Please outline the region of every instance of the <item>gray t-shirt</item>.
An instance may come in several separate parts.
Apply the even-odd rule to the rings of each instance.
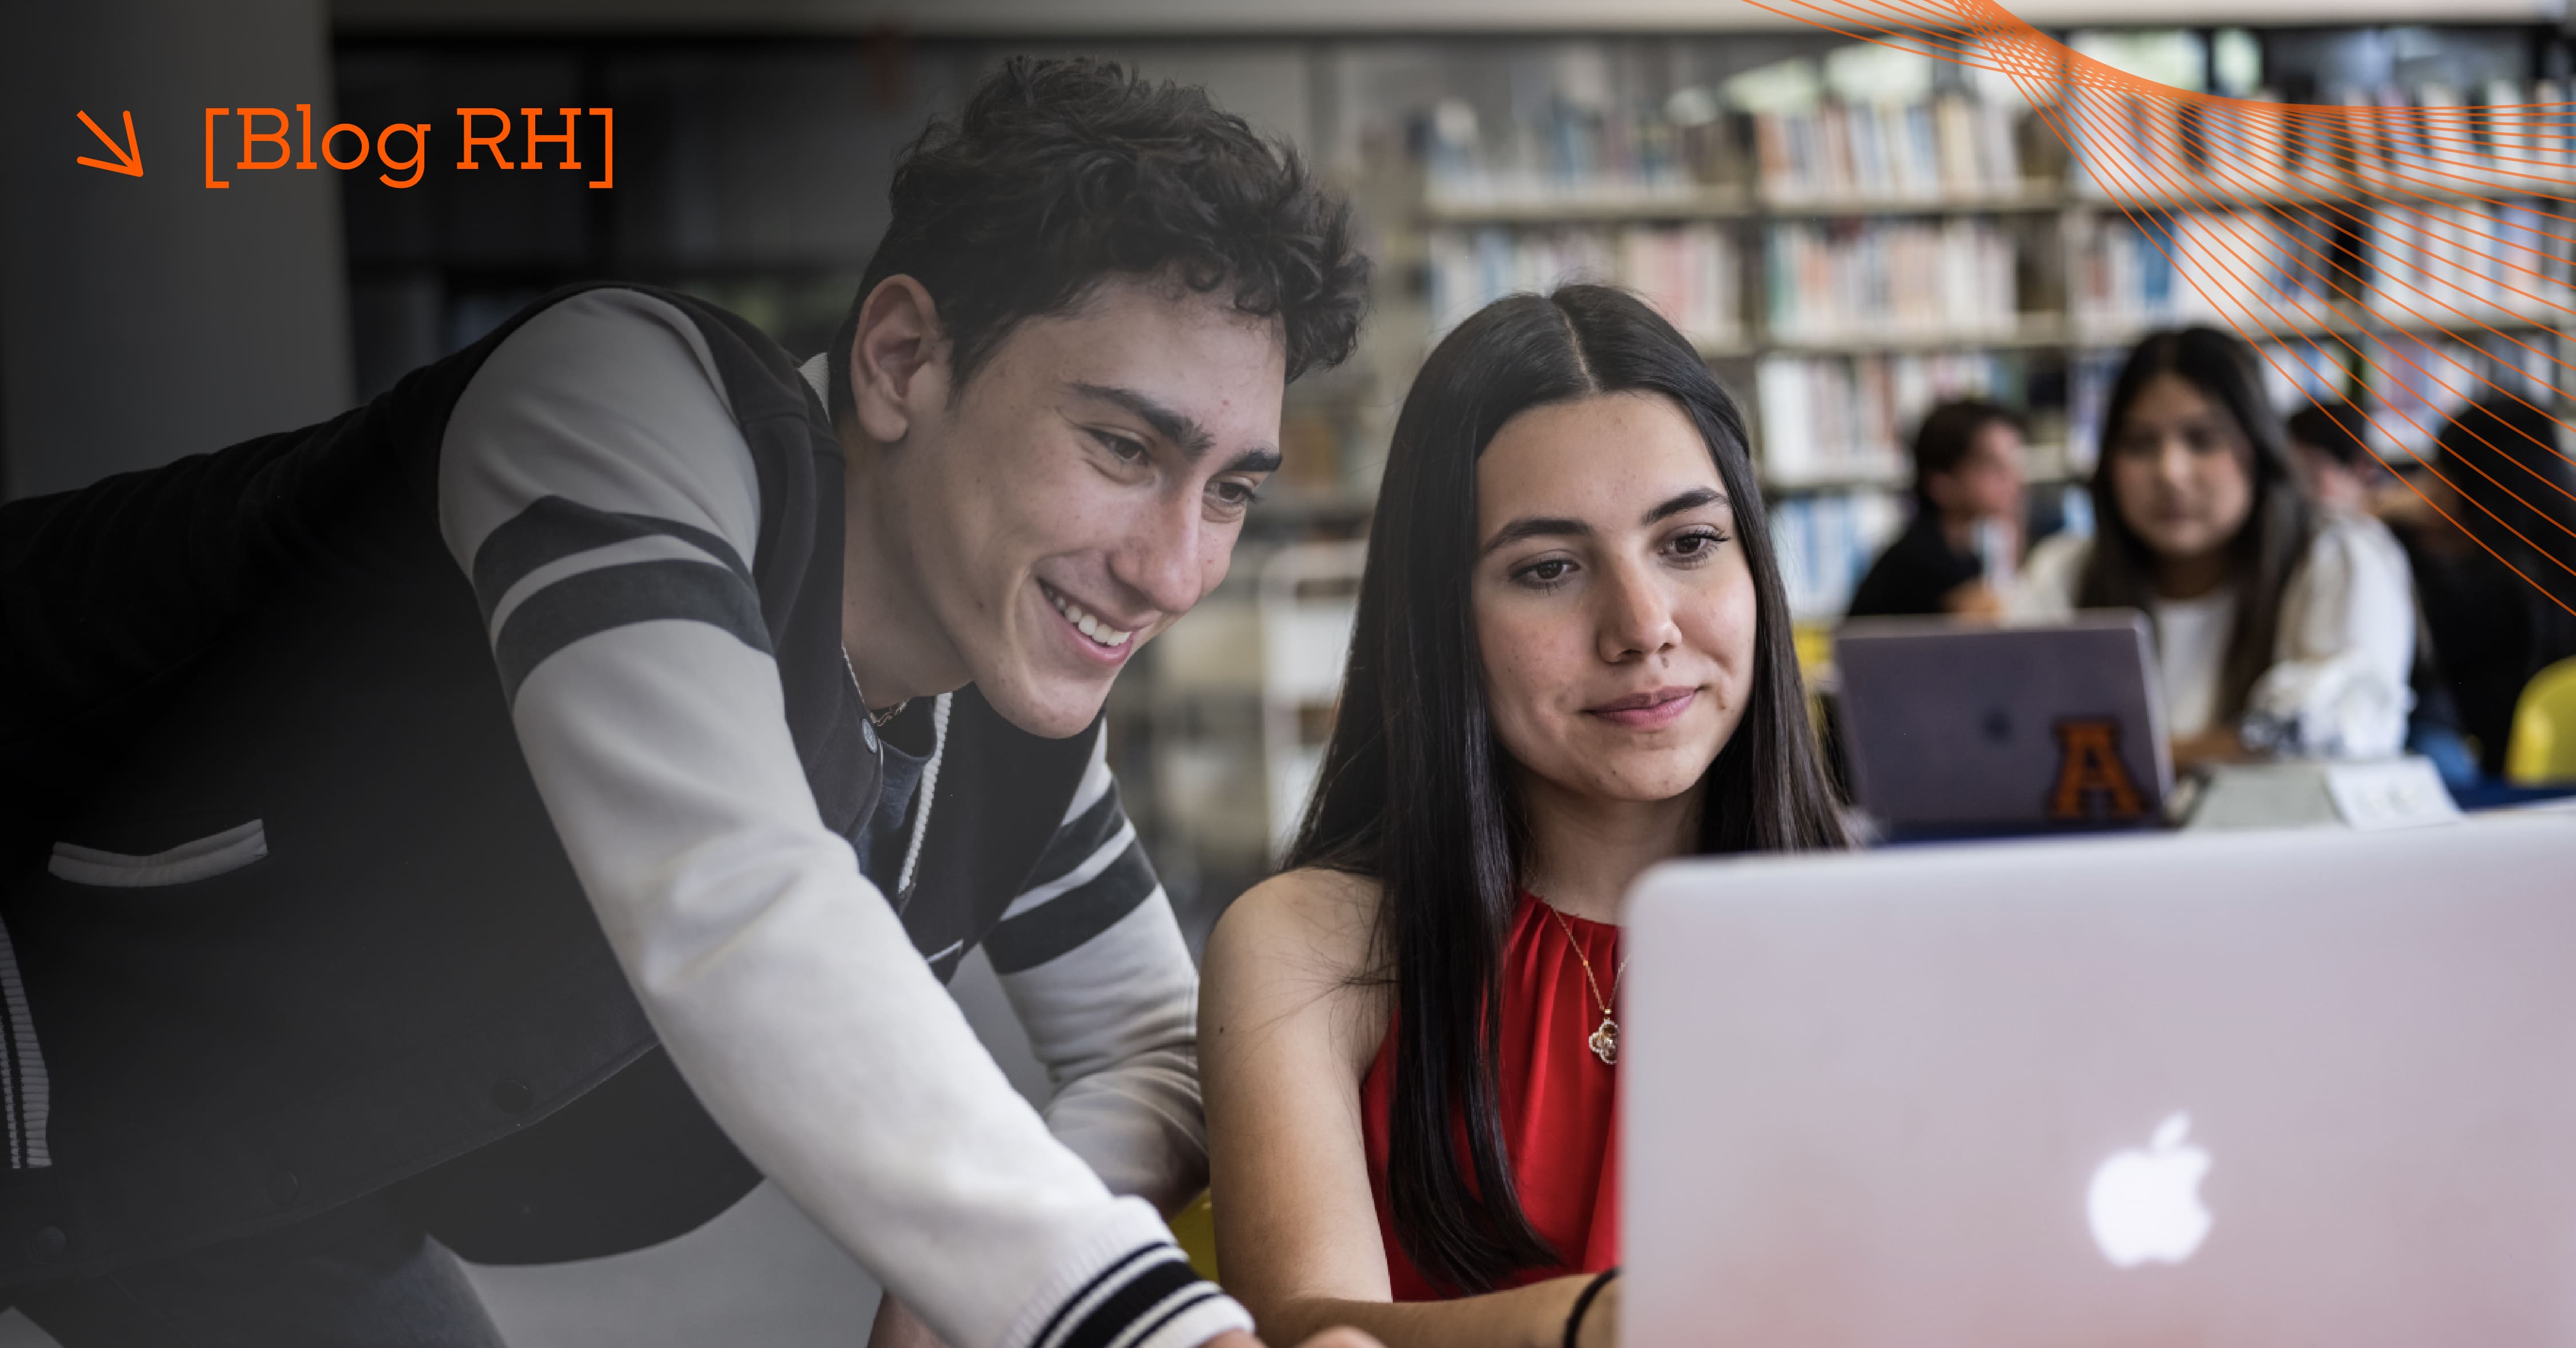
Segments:
[[[881,795],[876,810],[852,843],[862,872],[888,896],[901,903],[896,887],[907,846],[912,803],[931,752],[930,699],[916,699],[882,731]]]

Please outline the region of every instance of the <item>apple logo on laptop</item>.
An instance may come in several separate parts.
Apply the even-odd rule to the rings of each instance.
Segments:
[[[2178,1264],[2190,1258],[2205,1240],[2213,1221],[2197,1190],[2211,1163],[2210,1153],[2186,1142],[2190,1116],[2179,1111],[2162,1122],[2147,1149],[2123,1149],[2102,1163],[2092,1176],[2086,1211],[2094,1238],[2111,1265],[2124,1269],[2151,1262]]]

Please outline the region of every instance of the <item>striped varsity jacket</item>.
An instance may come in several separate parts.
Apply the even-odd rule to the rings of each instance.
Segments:
[[[664,1240],[719,1210],[765,1173],[958,1347],[1190,1346],[1249,1319],[1187,1270],[1154,1213],[1198,1178],[1188,958],[1101,761],[1101,728],[1057,742],[1018,731],[968,687],[932,707],[936,749],[912,813],[896,895],[878,894],[850,855],[877,802],[880,748],[840,645],[841,458],[817,388],[749,324],[696,301],[633,288],[562,292],[342,418],[0,511],[0,749],[0,1085],[11,1163],[0,1175],[0,1285],[102,1269],[286,1221],[387,1186],[462,1254],[490,1260],[572,1258]],[[1009,1089],[940,985],[975,946],[985,945],[1061,1089],[1044,1119]]]

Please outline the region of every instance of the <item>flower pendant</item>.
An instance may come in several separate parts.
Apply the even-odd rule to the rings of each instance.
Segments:
[[[1605,1016],[1598,1028],[1593,1032],[1588,1041],[1590,1048],[1605,1065],[1615,1065],[1618,1048],[1618,1029],[1614,1019]]]

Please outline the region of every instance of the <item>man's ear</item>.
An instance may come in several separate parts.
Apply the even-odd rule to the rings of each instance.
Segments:
[[[848,378],[856,419],[868,437],[884,445],[899,442],[908,434],[918,416],[946,400],[946,345],[941,334],[935,301],[917,279],[897,274],[880,282],[863,301],[851,348]]]

